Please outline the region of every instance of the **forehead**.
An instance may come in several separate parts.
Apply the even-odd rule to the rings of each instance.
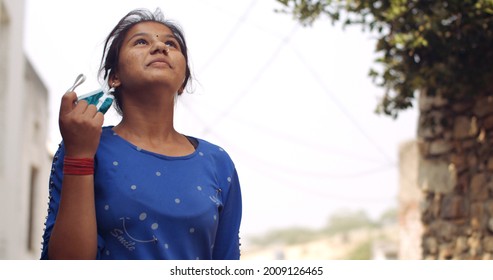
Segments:
[[[165,25],[165,24],[158,22],[141,22],[136,24],[131,28],[130,28],[126,35],[127,38],[135,34],[140,33],[155,35],[173,35],[173,33],[170,28]]]

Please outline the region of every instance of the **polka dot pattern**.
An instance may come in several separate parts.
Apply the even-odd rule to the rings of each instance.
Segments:
[[[147,218],[147,213],[141,213],[139,216],[139,220],[143,221],[144,220]]]
[[[216,249],[212,240],[225,244],[231,240],[217,240],[213,237],[205,246],[189,246],[185,244],[197,244],[197,240],[210,240],[204,236],[212,236],[217,230],[222,209],[226,205],[224,200],[230,196],[220,193],[228,190],[234,170],[234,166],[223,149],[200,140],[196,153],[177,159],[152,153],[137,146],[131,145],[115,133],[110,135],[119,139],[108,142],[104,127],[100,145],[106,150],[98,151],[98,166],[96,171],[111,177],[105,179],[109,186],[103,184],[96,186],[102,197],[111,197],[106,201],[96,201],[103,211],[98,211],[98,230],[102,230],[107,248],[101,256],[108,259],[137,258],[153,257],[157,248],[161,259],[181,259],[185,249],[187,258],[196,259],[209,259]],[[236,225],[240,223],[233,221],[221,221],[221,226]],[[240,205],[233,201],[230,205]],[[227,231],[237,232],[236,228]]]

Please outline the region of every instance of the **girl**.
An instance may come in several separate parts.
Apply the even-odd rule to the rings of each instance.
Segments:
[[[241,191],[235,166],[226,152],[219,147],[201,139],[183,135],[174,129],[173,122],[175,98],[183,92],[190,79],[186,42],[180,29],[165,19],[159,9],[152,13],[147,10],[135,10],[123,17],[108,36],[105,44],[100,73],[114,91],[115,105],[123,118],[118,125],[103,127],[103,114],[85,101],[78,102],[75,92],[67,92],[61,99],[59,125],[63,141],[54,157],[50,183],[50,199],[41,259],[239,259],[239,230],[241,218]]]

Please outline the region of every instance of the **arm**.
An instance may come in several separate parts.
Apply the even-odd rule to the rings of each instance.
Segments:
[[[228,191],[225,195],[225,200],[224,207],[220,213],[218,229],[216,235],[213,255],[213,259],[222,260],[238,260],[240,257],[240,247],[239,232],[242,214],[242,202],[240,185],[236,170],[235,169],[228,187]]]
[[[69,175],[65,174],[63,177],[57,216],[48,242],[48,259],[94,259],[97,255],[97,229],[94,196],[94,175]],[[98,113],[94,105],[89,106],[84,100],[75,104],[77,98],[75,92],[69,92],[63,96],[60,109],[59,124],[64,143],[65,157],[78,158],[94,158],[102,131],[103,117],[102,113]]]

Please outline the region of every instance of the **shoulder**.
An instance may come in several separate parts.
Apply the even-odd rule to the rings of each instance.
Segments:
[[[194,137],[190,137],[198,142],[199,146],[200,149],[203,150],[212,152],[216,152],[225,153],[225,150],[221,147],[206,140]]]
[[[191,138],[195,139],[198,143],[197,151],[200,155],[204,156],[208,156],[215,160],[218,163],[229,165],[231,165],[234,169],[234,164],[232,159],[228,152],[225,149],[218,145],[210,142],[203,139],[192,137]]]
[[[111,143],[111,145],[115,145],[118,143],[120,143],[120,141],[114,141],[119,138],[114,136],[118,136],[117,135],[113,130],[114,126],[103,126],[100,140],[100,145],[103,143],[107,143],[105,144]]]
[[[114,134],[113,130],[112,130],[114,126],[110,125],[112,126],[103,126],[102,129],[102,137],[106,137],[110,135],[113,135]]]

